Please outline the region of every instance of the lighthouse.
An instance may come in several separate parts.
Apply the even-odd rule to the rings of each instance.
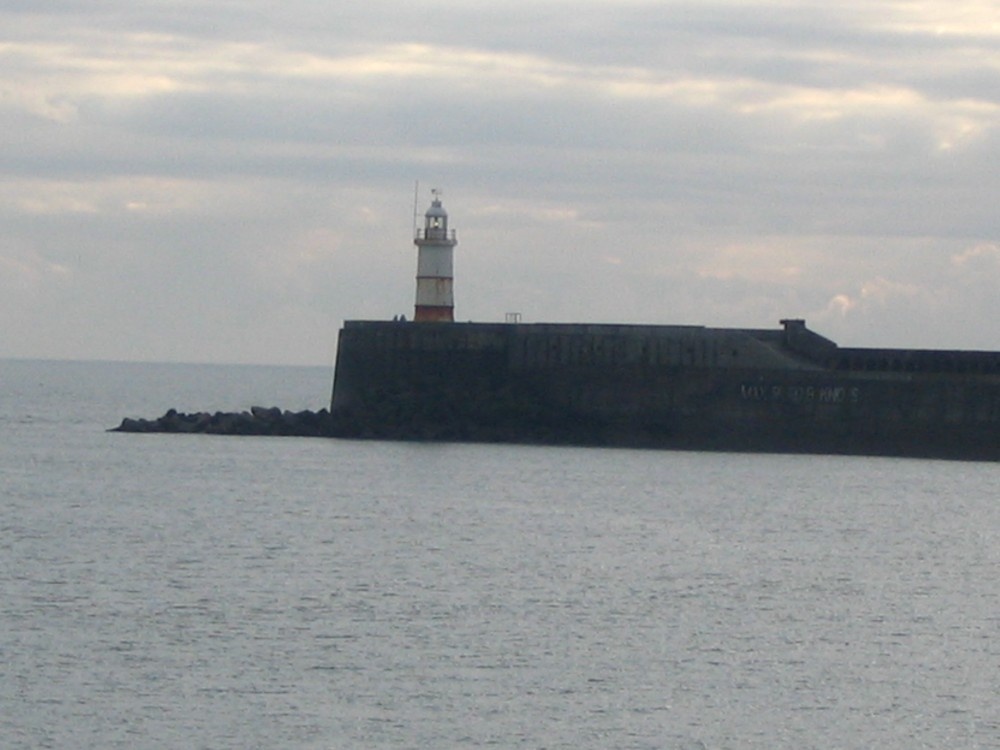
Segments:
[[[454,230],[448,231],[448,217],[440,199],[440,191],[434,189],[432,202],[425,214],[425,224],[423,230],[417,230],[414,242],[418,249],[416,298],[414,320],[418,322],[454,322],[453,277],[453,249],[457,243]]]

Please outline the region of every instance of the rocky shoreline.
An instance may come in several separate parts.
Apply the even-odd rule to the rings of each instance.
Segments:
[[[275,407],[253,406],[249,411],[235,412],[207,412],[185,413],[172,409],[157,419],[142,419],[124,418],[119,426],[108,430],[112,432],[147,433],[196,433],[226,435],[322,437],[337,437],[345,434],[344,426],[328,410],[291,412]]]

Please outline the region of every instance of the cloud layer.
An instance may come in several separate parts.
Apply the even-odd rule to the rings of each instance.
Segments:
[[[64,2],[0,2],[5,38],[0,44],[0,312],[5,320],[0,356],[328,363],[341,320],[411,312],[415,255],[410,240],[414,180],[441,187],[460,240],[456,253],[458,317],[494,321],[515,310],[528,320],[684,323],[760,327],[794,315],[843,344],[1000,349],[1000,229],[993,200],[1000,192],[1000,12],[989,2],[583,2],[538,2],[489,7],[473,2],[367,3],[340,9],[311,2]]]

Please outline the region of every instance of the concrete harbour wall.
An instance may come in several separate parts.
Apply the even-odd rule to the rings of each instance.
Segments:
[[[791,320],[784,330],[720,329],[679,326],[627,326],[568,324],[421,324],[351,321],[341,330],[331,411],[357,436],[411,439],[486,440],[704,449],[992,457],[1000,451],[1000,375],[990,372],[992,353],[960,353],[970,374],[837,368],[838,354],[864,359],[867,350],[842,350]],[[888,351],[887,361],[931,361],[928,355]]]

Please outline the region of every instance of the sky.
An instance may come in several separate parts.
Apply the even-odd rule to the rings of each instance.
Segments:
[[[782,317],[806,318],[809,327],[845,346],[1000,349],[1000,6],[993,0],[655,0],[344,2],[247,0],[0,0],[0,357],[330,365],[343,320],[412,317],[415,285],[414,197],[421,215],[438,187],[459,240],[455,252],[456,319],[493,322],[517,311],[525,322],[643,323],[775,328]]]

